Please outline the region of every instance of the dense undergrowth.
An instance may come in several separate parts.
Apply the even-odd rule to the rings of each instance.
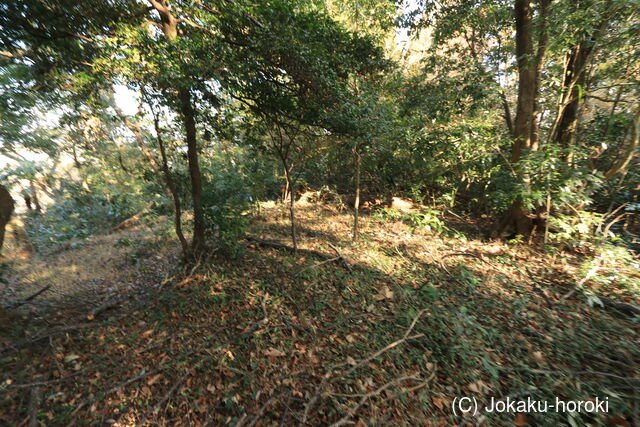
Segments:
[[[301,247],[332,255],[335,247],[349,263],[329,262],[303,250],[297,254],[248,241],[234,259],[213,258],[193,266],[171,269],[178,251],[173,239],[161,237],[170,225],[163,219],[110,235],[96,236],[83,248],[71,248],[44,261],[35,257],[28,266],[12,260],[24,280],[33,278],[32,289],[39,288],[36,269],[75,266],[84,276],[70,289],[52,275],[47,278],[57,293],[40,296],[40,306],[3,329],[0,418],[10,425],[24,422],[34,395],[42,397],[37,419],[45,425],[91,424],[230,425],[320,425],[354,423],[361,425],[444,425],[463,424],[512,425],[516,423],[599,425],[637,417],[638,363],[638,319],[598,306],[597,294],[632,303],[639,295],[636,259],[626,260],[601,253],[591,258],[567,250],[550,253],[524,244],[482,241],[476,233],[455,231],[475,226],[440,214],[441,227],[425,227],[387,214],[363,217],[361,241],[352,245],[349,238],[350,216],[327,204],[299,205]],[[517,415],[480,413],[475,417],[458,417],[451,411],[454,397],[471,396],[484,404],[492,398],[527,397],[542,401],[608,399],[609,413],[596,415],[556,413]],[[286,242],[288,230],[285,211],[278,206],[264,207],[249,228],[251,236]],[[83,263],[103,252],[112,260],[111,275],[93,269],[95,277],[111,277],[112,292],[89,298],[91,274]],[[598,258],[599,270],[584,281],[587,260]],[[116,297],[116,303],[105,311],[95,310]],[[80,296],[72,304],[55,294]],[[606,273],[614,267],[621,280]]]

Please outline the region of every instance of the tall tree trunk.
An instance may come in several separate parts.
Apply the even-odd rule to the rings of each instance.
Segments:
[[[180,108],[185,129],[187,144],[187,153],[191,185],[191,189],[194,217],[194,222],[192,246],[192,253],[197,257],[201,255],[205,248],[205,231],[204,216],[202,204],[202,181],[198,158],[197,135],[196,130],[195,113],[192,104],[191,95],[189,90],[185,88],[179,89]]]
[[[530,0],[515,0],[516,44],[516,52],[518,72],[518,93],[516,115],[514,125],[514,143],[512,149],[511,160],[514,164],[521,159],[524,151],[531,148],[532,144],[533,117],[536,103],[536,73],[537,67],[534,61],[533,30],[532,19],[533,13]]]
[[[353,151],[355,158],[355,189],[354,212],[353,235],[353,240],[354,242],[358,240],[359,226],[359,216],[360,194],[360,186],[361,164],[361,156],[359,152],[357,144],[354,147]]]
[[[538,66],[536,63],[537,55],[535,55],[533,39],[533,13],[531,0],[515,0],[514,9],[516,32],[516,56],[518,71],[518,91],[516,115],[513,127],[513,133],[514,141],[511,154],[511,161],[514,165],[520,160],[525,152],[535,148],[532,140],[535,135],[534,128],[536,121],[534,117],[537,101],[537,87],[536,83]],[[532,222],[523,204],[523,200],[518,196],[506,214],[497,225],[496,234],[501,234],[511,227],[516,234],[526,236],[531,232]],[[526,175],[520,174],[516,179],[522,180],[527,187],[530,182]]]

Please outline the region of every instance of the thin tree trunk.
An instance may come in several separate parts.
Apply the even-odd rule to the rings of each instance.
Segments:
[[[33,200],[36,212],[41,214],[42,208],[39,201],[39,199],[37,189],[33,181],[34,180],[30,180],[30,186],[33,196]]]
[[[287,184],[289,191],[289,205],[290,227],[291,236],[292,240],[292,244],[294,251],[297,250],[296,226],[295,221],[295,193],[292,182],[291,177],[290,168],[285,158],[281,158],[283,162],[283,164],[285,171],[285,176]]]
[[[624,87],[620,86],[617,91],[615,99],[612,105],[608,120],[606,125],[604,137],[605,139],[609,136],[611,125],[612,122],[618,105],[622,96],[623,88]]]
[[[192,246],[192,253],[197,257],[201,255],[205,248],[205,231],[204,216],[202,204],[202,180],[199,166],[195,114],[192,104],[191,95],[188,89],[183,88],[179,89],[180,107],[186,134],[188,163],[191,182],[191,189],[194,217],[194,222]]]
[[[178,91],[180,106],[180,111],[185,129],[187,145],[187,153],[191,185],[191,189],[194,219],[193,237],[191,250],[194,256],[198,257],[205,251],[205,231],[204,216],[202,204],[202,181],[198,157],[197,136],[195,116],[195,112],[192,103],[191,94],[189,88],[181,87]],[[178,37],[178,32],[177,28],[179,20],[173,16],[172,10],[167,3],[161,0],[148,0],[152,8],[156,10],[160,16],[161,20],[161,28],[166,38],[170,41],[174,41]]]
[[[557,116],[550,133],[550,140],[556,141],[564,148],[568,148],[574,145],[576,141],[579,116],[579,107],[583,98],[579,94],[584,90],[587,73],[587,67],[595,51],[596,46],[611,17],[611,12],[607,10],[608,14],[590,34],[586,34],[581,42],[572,47],[566,58],[563,74],[563,79],[561,87],[561,94]]]
[[[505,94],[502,90],[500,93],[504,111],[504,117],[507,128],[510,136],[513,137],[514,133],[513,122],[510,108]]]
[[[170,170],[168,166],[168,162],[165,148],[161,134],[158,118],[154,116],[154,124],[157,140],[161,155],[162,163],[162,169],[165,179],[167,187],[168,188],[174,203],[174,225],[176,234],[181,244],[184,255],[189,255],[189,247],[186,239],[184,236],[182,229],[181,217],[182,213],[181,206],[181,202]]]
[[[626,170],[640,146],[640,108],[638,108],[635,113],[631,123],[625,140],[628,140],[627,145],[622,154],[619,158],[605,174],[605,179],[608,180],[617,174]]]
[[[355,167],[355,191],[354,212],[353,235],[353,240],[354,242],[358,240],[359,228],[359,216],[360,194],[360,186],[361,164],[361,156],[356,145],[353,150],[356,162]]]
[[[539,0],[540,9],[539,10],[539,16],[540,24],[537,51],[535,62],[534,104],[534,108],[532,120],[531,135],[531,149],[534,151],[538,149],[540,133],[540,126],[541,116],[540,105],[538,96],[540,89],[544,64],[544,58],[546,54],[548,43],[547,21],[548,7],[551,0]]]

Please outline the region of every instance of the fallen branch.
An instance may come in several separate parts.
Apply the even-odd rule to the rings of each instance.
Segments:
[[[130,298],[130,295],[123,297],[118,297],[104,301],[104,302],[90,311],[87,316],[88,320],[93,320],[95,317],[103,312],[115,307]]]
[[[297,248],[297,250],[290,246],[277,242],[269,240],[265,240],[249,236],[245,239],[259,246],[272,248],[276,249],[305,254],[329,261],[333,261],[340,260],[345,268],[352,271],[352,267],[333,245],[329,245],[339,254],[336,258],[322,252],[310,249],[305,249]]]
[[[525,264],[525,269],[530,279],[531,279],[531,283],[534,289],[544,300],[549,308],[553,308],[553,304],[541,288],[538,286],[537,281],[527,266]]]
[[[173,385],[167,392],[163,397],[153,408],[150,413],[146,415],[139,425],[144,425],[147,420],[149,416],[157,414],[161,408],[163,404],[165,404],[178,388],[183,384],[187,377],[191,375],[195,370],[203,359],[201,359],[184,373]]]
[[[575,293],[594,275],[595,275],[600,267],[599,264],[599,259],[598,261],[588,272],[585,277],[580,280],[573,289],[564,295],[560,298],[560,301],[567,299],[573,295]]]
[[[104,397],[105,397],[125,387],[146,377],[163,371],[169,368],[167,366],[146,372],[144,369],[138,375],[127,380],[113,387],[106,392],[105,391]],[[76,414],[81,409],[88,404],[90,403],[95,399],[87,399],[78,405],[71,414],[72,416]]]
[[[401,382],[409,380],[419,380],[420,378],[414,375],[397,378],[387,383],[372,392],[368,393],[363,396],[355,407],[348,411],[346,415],[336,422],[330,425],[333,427],[338,427],[350,423],[349,419],[350,420],[356,413],[366,402],[369,399],[377,396],[387,389]]]
[[[29,415],[28,427],[38,427],[39,425],[37,418],[38,414],[42,401],[42,391],[39,386],[33,386],[30,391],[30,396],[28,406],[28,417]]]
[[[635,388],[640,388],[640,377],[625,377],[618,375],[597,371],[571,371],[549,370],[523,367],[515,368],[509,368],[495,365],[499,370],[508,371],[526,371],[534,374],[547,375],[555,375],[560,374],[578,376],[594,375],[595,376],[602,376],[626,382],[626,383]],[[633,383],[638,383],[637,385]]]
[[[315,268],[328,263],[336,261],[341,259],[339,256],[337,257],[331,258],[317,263],[299,270],[294,276],[296,277],[300,275],[305,271]]]
[[[267,400],[261,407],[257,413],[251,420],[252,421],[244,422],[247,418],[246,414],[241,419],[234,427],[253,427],[265,414],[267,408],[272,404],[282,397],[284,396],[282,395],[274,396]]]
[[[32,344],[43,339],[51,337],[58,334],[75,330],[94,327],[99,325],[99,323],[82,323],[73,325],[54,328],[42,332],[31,338],[20,341],[16,343],[0,349],[0,355],[10,350],[14,350],[15,351],[22,347],[26,345]]]
[[[33,294],[26,298],[21,301],[9,305],[9,306],[5,307],[5,309],[13,309],[28,303],[43,293],[51,288],[51,285],[47,285]]]
[[[346,259],[339,251],[335,246],[330,243],[329,244],[329,245],[336,253],[338,257],[338,258],[343,264],[347,270],[352,271],[352,267],[351,266]]]
[[[618,302],[607,297],[601,296],[597,296],[602,303],[605,308],[611,308],[623,313],[629,316],[640,316],[640,307],[629,303]]]
[[[416,316],[413,320],[409,327],[405,332],[402,338],[393,342],[389,344],[383,348],[377,351],[370,356],[362,360],[344,373],[344,374],[339,377],[335,378],[334,380],[341,377],[346,377],[360,367],[368,363],[382,354],[387,351],[401,344],[410,339],[420,338],[425,334],[417,334],[410,336],[409,335],[415,326],[417,322],[426,309],[422,309]]]
[[[408,328],[400,339],[393,342],[357,363],[339,376],[331,377],[330,372],[326,374],[316,389],[316,393],[314,395],[307,403],[303,415],[302,424],[304,425],[312,408],[313,408],[322,395],[322,390],[326,384],[334,382],[349,375],[362,366],[368,363],[381,355],[385,352],[405,342],[410,339],[414,339],[424,336],[424,334],[420,334],[410,335],[416,324],[419,319],[426,310],[427,309],[422,309],[413,320]]]

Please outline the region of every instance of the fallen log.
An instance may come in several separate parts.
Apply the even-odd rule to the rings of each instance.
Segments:
[[[295,249],[291,246],[286,245],[275,241],[261,239],[249,236],[247,236],[246,240],[259,246],[272,248],[280,250],[285,250],[294,253],[298,253],[310,255],[327,261],[340,261],[347,270],[352,270],[350,263],[341,255],[333,245],[330,245],[337,254],[337,256],[332,256],[316,250],[299,248]]]
[[[111,229],[112,232],[124,229],[129,227],[133,225],[146,215],[148,210],[153,204],[153,202],[150,202],[138,213],[123,221],[119,224],[115,226]]]

